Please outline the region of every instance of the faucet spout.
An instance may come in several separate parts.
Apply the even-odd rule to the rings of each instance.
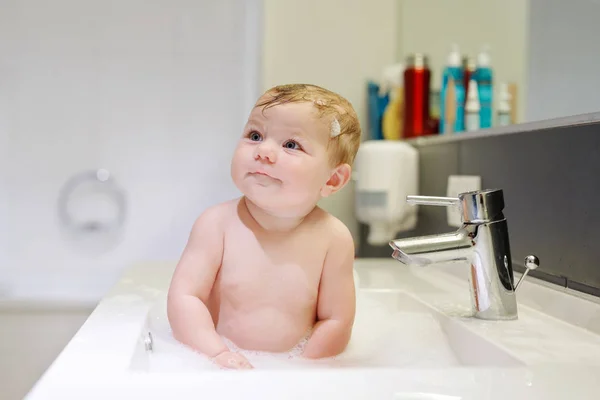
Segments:
[[[467,192],[459,194],[457,198],[422,196],[408,196],[407,201],[414,204],[446,206],[458,206],[461,213],[462,225],[456,232],[392,240],[389,244],[393,250],[392,257],[398,261],[409,266],[423,266],[456,261],[469,265],[469,287],[474,317],[490,320],[509,320],[518,318],[514,281],[507,223],[503,214],[504,202],[502,189]],[[537,257],[531,256],[526,259],[527,270],[536,268],[539,263]]]
[[[503,320],[517,318],[517,308],[514,293],[513,276],[506,220],[502,220],[481,224],[465,224],[455,232],[451,233],[394,240],[389,243],[394,250],[393,257],[404,264],[421,266],[458,261],[470,266],[469,282],[473,311],[475,316],[482,319]]]
[[[394,240],[389,242],[393,250],[392,257],[404,264],[415,266],[424,266],[437,263],[457,261],[469,261],[475,242],[472,240],[473,234],[470,230],[470,226],[463,226],[455,232],[437,235],[433,235]]]

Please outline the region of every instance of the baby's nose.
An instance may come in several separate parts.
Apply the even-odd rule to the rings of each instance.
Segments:
[[[273,164],[276,160],[276,150],[274,144],[264,141],[259,145],[258,144],[255,155],[255,159],[265,161]]]

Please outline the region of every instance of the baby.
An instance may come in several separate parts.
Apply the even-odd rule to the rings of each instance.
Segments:
[[[293,84],[274,87],[260,97],[252,111],[232,159],[230,175],[243,197],[207,208],[194,223],[189,239],[173,275],[167,298],[168,318],[175,338],[182,343],[210,357],[221,367],[238,369],[253,368],[244,356],[229,349],[221,337],[225,337],[242,349],[271,352],[286,352],[311,333],[301,356],[308,358],[331,357],[343,352],[349,341],[355,316],[355,290],[353,276],[354,246],[351,234],[343,223],[317,206],[317,201],[342,189],[350,179],[352,165],[360,143],[361,128],[352,105],[343,97],[315,85]]]

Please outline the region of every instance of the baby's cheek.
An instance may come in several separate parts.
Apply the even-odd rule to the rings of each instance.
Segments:
[[[299,195],[308,195],[318,189],[321,185],[321,180],[318,175],[316,175],[313,173],[308,173],[300,173],[291,181],[295,182],[295,188]]]
[[[233,159],[231,165],[231,174],[234,179],[239,178],[242,173],[243,173],[244,165],[244,160],[243,160],[241,155],[241,151],[236,151],[235,155],[234,153]]]

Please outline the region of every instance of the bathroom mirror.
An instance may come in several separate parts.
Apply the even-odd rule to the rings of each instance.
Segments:
[[[489,0],[485,1],[469,0],[442,1],[438,0],[398,0],[398,62],[403,63],[410,54],[421,53],[427,54],[431,77],[431,89],[434,93],[440,89],[443,69],[454,43],[458,46],[461,54],[475,60],[484,46],[489,46],[493,76],[493,98],[494,116],[497,105],[500,83],[508,83],[514,99],[513,123],[530,122],[600,111],[600,99],[597,95],[600,85],[596,70],[600,57],[599,45],[596,38],[600,36],[600,24],[596,23],[600,12],[600,0]]]

